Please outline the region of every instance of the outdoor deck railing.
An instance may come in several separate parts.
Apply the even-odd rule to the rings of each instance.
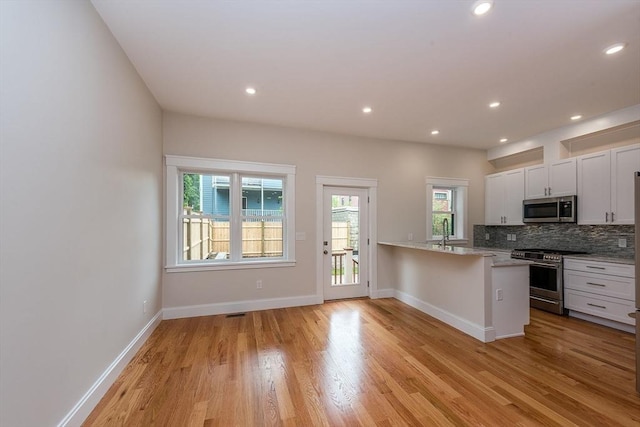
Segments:
[[[350,266],[347,263],[349,257],[347,257],[347,251],[332,251],[332,284],[336,285],[343,284],[353,284],[359,282],[359,261],[351,255],[351,268],[347,268]]]

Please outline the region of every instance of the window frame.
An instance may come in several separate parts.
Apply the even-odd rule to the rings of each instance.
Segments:
[[[433,214],[438,212],[433,210],[433,190],[440,188],[452,189],[454,199],[452,200],[453,216],[455,222],[452,226],[455,234],[449,237],[450,242],[464,244],[468,243],[467,217],[468,205],[468,189],[469,179],[453,178],[429,177],[425,178],[426,190],[426,203],[427,207],[426,224],[426,241],[438,241],[442,239],[442,235],[434,235],[433,224]]]
[[[295,266],[295,179],[296,167],[292,165],[274,164],[216,159],[166,155],[165,160],[166,186],[165,247],[165,268],[167,272],[176,272],[279,267]],[[231,254],[229,260],[191,260],[186,263],[181,254],[183,245],[182,226],[183,193],[182,173],[195,173],[215,175],[230,175],[230,202]],[[241,182],[242,176],[283,179],[283,214],[282,218],[283,222],[283,257],[255,258],[242,258],[242,193]],[[239,203],[240,208],[234,206]]]

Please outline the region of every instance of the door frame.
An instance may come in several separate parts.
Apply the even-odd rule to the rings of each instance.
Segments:
[[[376,179],[323,176],[318,175],[316,178],[316,237],[315,241],[316,253],[316,295],[321,301],[325,301],[324,297],[323,244],[324,187],[343,187],[365,189],[369,200],[367,204],[368,226],[369,243],[368,248],[368,267],[367,271],[369,279],[369,285],[367,294],[371,298],[377,298],[377,185],[378,183]]]

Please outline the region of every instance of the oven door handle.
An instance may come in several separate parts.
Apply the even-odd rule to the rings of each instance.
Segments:
[[[534,262],[529,266],[535,266],[543,268],[550,268],[556,270],[557,270],[560,268],[560,264],[551,264],[544,263]]]
[[[530,299],[532,299],[543,302],[556,305],[559,305],[559,302],[557,301],[546,299],[534,296],[530,296]]]

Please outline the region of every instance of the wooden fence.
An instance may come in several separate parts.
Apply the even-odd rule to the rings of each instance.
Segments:
[[[188,260],[217,259],[228,259],[230,251],[230,225],[228,221],[216,221],[206,217],[196,218],[183,218],[183,234],[184,238],[183,259]],[[244,258],[259,257],[279,257],[283,255],[283,236],[282,223],[278,221],[260,220],[243,221],[242,228],[242,252]],[[341,251],[351,246],[350,237],[350,226],[348,222],[333,222],[332,245],[332,251]]]
[[[220,259],[228,259],[230,251],[230,225],[228,221],[215,221],[208,218],[183,218],[184,243],[183,256],[185,260]],[[243,221],[242,228],[242,252],[244,258],[259,257],[278,257],[283,255],[283,235],[281,222],[258,220]]]
[[[334,221],[332,224],[332,251],[342,251],[344,248],[353,247],[350,236],[351,227],[349,222],[338,222]]]

